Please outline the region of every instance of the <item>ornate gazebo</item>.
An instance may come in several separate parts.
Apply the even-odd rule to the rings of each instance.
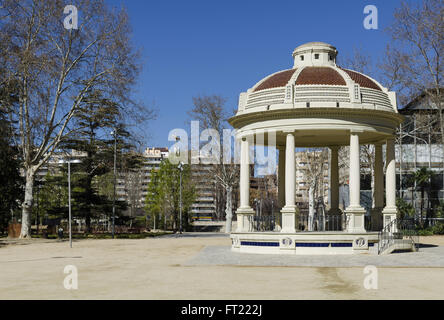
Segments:
[[[338,52],[334,46],[320,42],[311,42],[298,47],[293,51],[294,64],[293,68],[275,73],[263,79],[246,92],[240,94],[238,112],[229,122],[237,130],[236,138],[241,144],[240,187],[240,206],[237,211],[237,229],[231,234],[233,250],[243,252],[266,253],[294,253],[299,254],[372,252],[378,240],[378,233],[365,229],[365,210],[360,203],[360,144],[375,144],[375,178],[374,182],[375,206],[371,212],[373,225],[379,225],[379,229],[396,219],[397,210],[396,203],[395,130],[404,119],[397,111],[396,93],[389,91],[369,76],[337,66],[336,61]],[[345,225],[344,229],[335,231],[313,232],[297,232],[295,196],[296,172],[295,148],[328,147],[331,151],[330,174],[330,209],[327,215],[341,215]],[[258,139],[259,134],[267,136],[272,131],[279,153],[278,176],[278,191],[282,209],[281,228],[279,232],[258,232],[254,226],[254,212],[249,202],[250,160],[250,147],[268,139]],[[350,204],[343,213],[339,208],[338,150],[339,146],[350,146],[349,198]],[[383,144],[386,148],[385,203],[384,196]]]

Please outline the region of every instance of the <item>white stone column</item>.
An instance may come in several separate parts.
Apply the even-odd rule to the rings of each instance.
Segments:
[[[382,212],[384,205],[384,181],[383,162],[382,145],[383,144],[379,143],[375,145],[375,154],[374,169],[373,198],[373,207],[371,211],[371,215],[372,225],[373,231],[380,231],[382,228]]]
[[[386,205],[383,211],[383,219],[384,227],[392,221],[397,218],[396,195],[396,173],[395,150],[395,141],[393,137],[387,139],[386,146]]]
[[[240,206],[236,212],[237,216],[237,227],[236,232],[252,232],[252,219],[254,215],[254,210],[250,207],[249,203],[250,175],[250,167],[249,152],[250,146],[249,142],[247,138],[243,138],[241,142],[241,148],[240,171]]]
[[[339,175],[338,152],[338,146],[334,146],[330,148],[331,152],[330,171],[330,206],[329,215],[338,215],[343,214],[339,208]]]
[[[285,173],[286,177],[285,182],[285,207],[281,210],[282,216],[282,233],[296,233],[295,224],[295,216],[296,212],[295,199],[296,166],[295,151],[295,138],[293,133],[288,133],[286,138],[285,167]]]
[[[279,148],[279,153],[278,174],[278,197],[279,205],[282,209],[285,205],[285,161],[286,155],[285,148]]]
[[[365,232],[365,209],[361,207],[360,202],[360,151],[359,136],[357,132],[350,132],[350,159],[349,170],[349,189],[350,205],[346,210],[347,222],[346,227],[348,232],[355,233],[361,233]]]

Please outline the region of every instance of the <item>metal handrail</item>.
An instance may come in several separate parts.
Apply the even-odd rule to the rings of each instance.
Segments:
[[[397,239],[402,239],[407,236],[413,243],[416,249],[419,250],[419,234],[417,230],[417,224],[415,219],[407,219],[394,219],[388,224],[379,232],[378,237],[378,253],[379,255],[386,250],[391,246],[394,245]]]
[[[417,252],[419,249],[419,241],[418,222],[413,218],[407,219],[409,218],[405,218],[400,221],[400,227],[401,233],[403,237],[408,237],[413,243]]]

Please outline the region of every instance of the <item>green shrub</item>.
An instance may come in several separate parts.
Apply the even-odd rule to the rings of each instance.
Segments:
[[[421,236],[443,235],[444,235],[444,223],[439,223],[434,226],[418,230],[418,234]]]
[[[433,228],[432,226],[432,231],[434,235],[444,235],[444,225],[443,223],[440,223],[436,224]]]
[[[444,201],[440,201],[440,203],[436,208],[436,217],[440,218],[444,218]]]
[[[431,236],[433,235],[433,231],[429,228],[428,229],[424,229],[418,230],[418,235],[421,236]]]

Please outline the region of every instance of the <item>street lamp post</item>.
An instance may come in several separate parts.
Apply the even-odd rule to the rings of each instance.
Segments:
[[[113,199],[112,218],[112,239],[114,239],[115,235],[115,215],[116,195],[116,183],[117,181],[116,170],[117,142],[117,129],[110,133],[113,135],[114,139],[114,163],[113,165],[114,169],[114,174],[113,193]]]
[[[70,248],[72,248],[72,226],[71,219],[72,221],[71,204],[71,163],[77,164],[82,162],[79,160],[72,160],[68,158],[68,160],[61,160],[58,162],[62,164],[67,163],[68,165],[68,197],[69,215],[69,219],[68,223],[69,227],[69,240]]]
[[[179,207],[180,205],[179,218],[179,233],[182,234],[182,205],[183,207],[182,200],[182,175],[184,163],[183,162],[179,162],[178,169],[179,169],[180,179],[180,202]],[[179,157],[180,157],[180,147],[177,151],[176,149],[176,156]],[[178,135],[176,138],[176,142],[180,142],[180,138]]]
[[[182,180],[183,164],[184,163],[180,162],[178,167],[180,174],[180,213],[179,220],[180,218],[179,227],[179,233],[182,234],[182,209],[183,205],[182,200]]]

